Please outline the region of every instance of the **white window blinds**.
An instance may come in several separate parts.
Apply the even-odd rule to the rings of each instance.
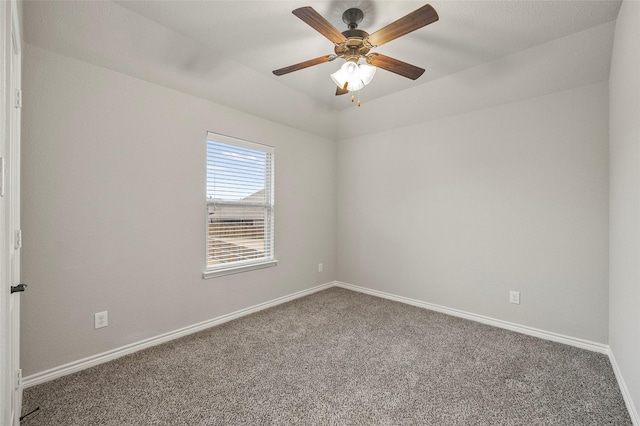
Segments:
[[[207,227],[206,272],[243,270],[245,268],[274,261],[274,149],[270,147],[208,132],[207,145]]]

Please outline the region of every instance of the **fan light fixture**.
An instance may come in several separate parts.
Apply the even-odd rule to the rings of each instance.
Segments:
[[[371,82],[376,72],[376,67],[366,63],[360,64],[353,61],[348,61],[342,65],[340,69],[331,75],[331,78],[338,87],[343,88],[349,91],[358,91]]]

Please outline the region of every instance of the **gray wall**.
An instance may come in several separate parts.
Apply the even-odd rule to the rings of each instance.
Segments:
[[[610,305],[610,326],[609,333],[610,345],[636,409],[640,408],[640,203],[640,80],[640,26],[640,2],[625,1],[622,5],[617,22],[612,60],[610,82]]]
[[[608,90],[606,81],[563,92],[347,140],[338,144],[338,280],[406,297],[600,343],[608,343]],[[509,290],[521,291],[521,305],[509,304]]]
[[[25,376],[190,325],[334,280],[335,182],[335,142],[266,121],[168,89],[27,45],[24,54],[23,167],[22,172],[23,280],[29,284],[29,295],[24,298],[22,316],[22,366]],[[205,240],[205,141],[207,130],[276,146],[276,254],[280,262],[277,267],[202,281]],[[93,330],[93,313],[105,310],[109,311],[109,327]],[[317,263],[324,262],[324,273],[317,273]]]

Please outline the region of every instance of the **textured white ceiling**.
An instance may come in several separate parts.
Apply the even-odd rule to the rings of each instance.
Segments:
[[[374,1],[370,0],[306,1],[184,1],[127,1],[107,2],[25,1],[25,38],[27,43],[185,92],[272,120],[331,138],[336,138],[336,123],[356,114],[347,96],[335,97],[335,87],[328,75],[339,67],[341,59],[278,77],[272,74],[272,70],[334,52],[331,43],[291,13],[296,7],[311,6],[341,31],[347,29],[340,16],[349,7],[360,7],[366,16],[359,27],[371,33],[423,5],[426,1]],[[583,38],[584,42],[565,43],[567,51],[553,53],[563,68],[570,71],[572,81],[599,81],[602,77],[602,66],[583,66],[585,59],[603,61],[608,73],[613,25],[608,25],[603,43],[600,38],[587,49],[585,43],[594,33],[590,29],[615,20],[621,1],[429,1],[441,17],[439,21],[379,47],[375,51],[427,69],[423,76],[413,81],[379,69],[371,84],[360,92],[364,104],[370,103],[383,117],[388,99],[433,92],[433,85],[450,84],[452,77],[483,65],[501,63],[509,68],[499,70],[508,81],[510,72],[521,73],[528,60],[512,63],[499,60],[533,48],[572,35]],[[477,71],[472,84],[481,85],[492,77]],[[567,79],[567,72],[551,73],[544,77],[551,78]],[[561,90],[565,87],[550,81],[550,86]]]

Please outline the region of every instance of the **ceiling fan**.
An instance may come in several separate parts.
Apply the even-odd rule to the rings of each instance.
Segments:
[[[317,31],[329,40],[334,43],[334,54],[326,55],[272,71],[275,75],[280,76],[295,71],[334,60],[339,57],[347,61],[338,72],[332,74],[332,78],[337,85],[336,96],[357,90],[370,82],[377,67],[414,80],[418,78],[424,73],[424,69],[378,53],[369,53],[372,49],[434,22],[440,18],[431,5],[427,4],[371,34],[356,27],[365,17],[361,9],[351,8],[345,11],[342,16],[343,21],[348,25],[348,30],[341,32],[310,6],[294,9],[292,13]],[[357,63],[363,58],[365,63]]]

